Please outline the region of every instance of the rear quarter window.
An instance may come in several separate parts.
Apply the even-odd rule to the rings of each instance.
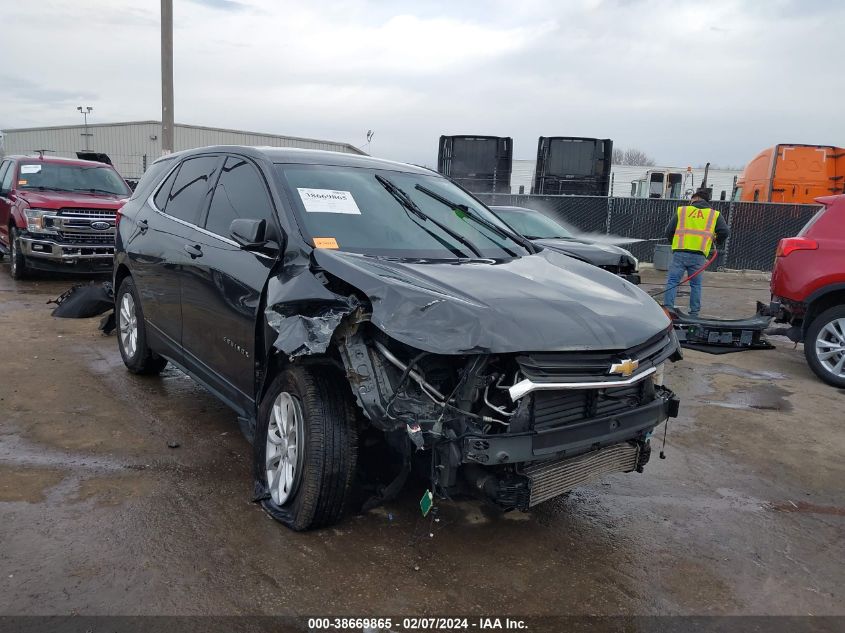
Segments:
[[[154,201],[156,208],[162,211],[166,211],[166,207],[171,189],[179,171],[179,167],[178,167],[172,171],[161,186],[155,196]]]
[[[146,197],[161,179],[164,175],[174,164],[174,160],[161,160],[152,164],[142,176],[130,198],[130,200]]]

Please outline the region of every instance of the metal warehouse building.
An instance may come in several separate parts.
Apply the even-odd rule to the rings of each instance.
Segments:
[[[38,150],[49,150],[48,155],[76,158],[76,152],[85,150],[107,154],[118,171],[128,180],[138,180],[150,163],[161,155],[161,121],[139,121],[133,122],[30,128],[3,130],[5,154],[31,154]],[[336,151],[359,154],[365,153],[349,144],[338,142],[207,127],[176,124],[174,128],[175,151],[213,145],[236,145],[290,147]]]

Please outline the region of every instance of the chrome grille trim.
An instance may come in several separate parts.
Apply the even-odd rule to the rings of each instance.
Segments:
[[[99,209],[67,208],[63,208],[59,210],[57,215],[67,217],[80,217],[96,219],[113,219],[116,214],[116,210]]]
[[[625,359],[638,360],[641,371],[657,366],[676,353],[679,348],[678,342],[673,330],[669,328],[646,341],[627,350],[611,351],[579,351],[527,353],[516,356],[523,377],[535,383],[566,383],[570,382],[585,383],[593,381],[609,381],[615,378],[609,374],[611,365]]]
[[[508,389],[511,398],[513,402],[534,391],[541,390],[586,389],[602,389],[628,386],[639,382],[657,371],[657,367],[651,367],[627,379],[623,380],[610,380],[583,382],[534,382],[529,379],[525,379],[515,384]]]
[[[57,241],[73,244],[113,245],[116,221],[116,211],[100,209],[64,208],[53,214],[45,215],[45,221],[50,222],[45,226],[56,235]],[[108,229],[95,229],[90,224],[94,222],[106,222],[110,225]]]

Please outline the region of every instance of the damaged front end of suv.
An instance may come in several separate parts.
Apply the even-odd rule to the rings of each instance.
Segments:
[[[371,507],[399,493],[411,471],[425,474],[435,495],[445,499],[470,492],[506,510],[525,510],[606,473],[642,471],[650,456],[649,438],[655,426],[678,413],[678,399],[663,384],[664,363],[681,359],[680,348],[667,318],[653,301],[635,287],[599,269],[548,250],[507,261],[463,261],[449,263],[377,257],[331,250],[314,250],[299,280],[286,280],[285,285],[312,289],[310,300],[290,302],[291,291],[280,284],[273,294],[288,301],[268,302],[267,321],[276,333],[275,347],[290,364],[328,359],[342,371],[355,398],[362,430],[382,434],[394,464],[391,478],[373,487],[365,507]]]

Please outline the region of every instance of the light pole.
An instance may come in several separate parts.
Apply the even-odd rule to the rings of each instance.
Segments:
[[[89,150],[89,137],[93,135],[89,133],[88,129],[87,118],[88,114],[92,112],[93,107],[89,106],[84,107],[78,105],[77,110],[83,114],[84,120],[84,126],[85,132],[82,134],[85,138],[85,151]]]
[[[173,0],[161,0],[161,59],[162,133],[162,155],[168,154],[174,151],[174,112],[173,65]]]

